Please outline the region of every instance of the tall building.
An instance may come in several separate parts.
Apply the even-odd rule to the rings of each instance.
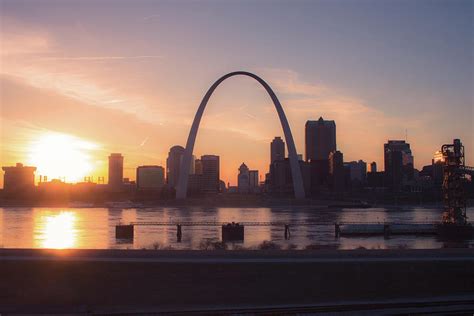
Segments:
[[[202,191],[207,192],[218,193],[220,188],[220,163],[219,156],[213,155],[201,155],[202,171]]]
[[[270,149],[271,155],[270,164],[277,160],[284,160],[285,158],[285,144],[281,137],[275,137],[271,143]]]
[[[374,173],[377,172],[377,165],[375,161],[373,161],[370,165],[370,172]]]
[[[249,169],[244,162],[243,162],[239,168],[238,181],[238,192],[241,193],[249,193],[250,182],[249,177]]]
[[[160,190],[163,186],[165,181],[164,172],[164,168],[160,166],[151,165],[149,166],[139,166],[136,171],[136,182],[138,190]]]
[[[108,167],[108,185],[110,190],[115,191],[121,191],[123,188],[123,165],[124,157],[119,153],[111,153],[108,158],[109,162]]]
[[[195,164],[194,162],[195,168],[195,174],[202,174],[202,163],[200,159],[195,159]]]
[[[366,182],[367,172],[367,166],[366,162],[365,162],[361,160],[357,161],[353,161],[346,163],[343,164],[348,168],[350,181],[353,183],[363,184]]]
[[[259,174],[258,170],[249,170],[249,188],[251,192],[257,192],[259,189]]]
[[[384,144],[384,157],[385,179],[386,177],[385,184],[394,191],[400,191],[405,183],[413,179],[414,173],[414,159],[409,144],[402,140],[389,140],[388,143]]]
[[[184,152],[184,148],[178,145],[170,148],[170,149],[166,163],[166,180],[168,185],[173,188],[176,188],[179,180],[180,168],[181,162],[183,158]]]
[[[268,178],[269,191],[273,194],[285,196],[290,195],[294,193],[293,182],[290,165],[289,158],[285,158],[284,160],[277,160],[270,165],[270,172]],[[310,167],[309,163],[302,161],[298,161],[301,172],[305,192],[309,192],[310,186]]]
[[[343,154],[339,151],[334,151],[329,154],[329,180],[332,190],[339,193],[344,191],[344,187],[345,179],[344,171]]]
[[[316,121],[307,121],[305,127],[305,145],[306,161],[317,160],[327,160],[331,152],[336,151],[336,126],[335,121],[331,120],[325,120],[321,117]]]
[[[2,167],[2,170],[5,172],[4,177],[4,191],[8,193],[21,193],[33,190],[35,186],[35,173],[37,167],[25,166],[21,163],[17,163],[16,166]]]

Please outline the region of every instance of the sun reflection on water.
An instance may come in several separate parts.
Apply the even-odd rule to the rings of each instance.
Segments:
[[[55,248],[57,249],[72,248],[76,246],[76,231],[75,226],[76,218],[74,213],[70,212],[63,212],[53,215],[46,215],[43,219],[42,227],[40,229],[41,233],[41,244],[43,248]]]

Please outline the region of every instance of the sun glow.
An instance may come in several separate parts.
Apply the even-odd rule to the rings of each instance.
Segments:
[[[57,178],[64,179],[68,182],[74,182],[81,181],[84,176],[88,176],[93,169],[93,164],[91,155],[93,150],[99,147],[95,144],[70,135],[57,133],[47,133],[40,136],[39,138],[32,142],[29,148],[29,164],[37,167],[37,175],[47,176],[50,179]]]
[[[74,246],[76,241],[75,218],[74,214],[67,212],[62,212],[57,215],[47,216],[45,219],[44,226],[42,248],[52,248],[59,249],[70,248]]]

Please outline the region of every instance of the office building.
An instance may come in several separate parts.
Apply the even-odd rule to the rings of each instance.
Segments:
[[[343,154],[339,151],[334,151],[329,154],[329,183],[332,190],[336,192],[340,193],[344,191],[344,187],[345,179],[344,171]]]
[[[272,194],[276,195],[285,196],[294,194],[293,181],[289,159],[285,158],[284,160],[277,160],[273,162],[270,166],[270,171],[267,182],[268,181],[269,190]],[[299,161],[299,164],[302,176],[303,184],[305,192],[309,192],[311,183],[310,176],[310,164],[303,161]]]
[[[124,157],[119,153],[112,153],[108,158],[109,162],[108,167],[108,182],[109,190],[117,192],[123,190],[123,167]]]
[[[331,120],[325,120],[321,117],[316,121],[307,121],[305,127],[305,147],[306,161],[319,160],[327,160],[330,153],[336,150],[336,126],[335,121]]]
[[[361,160],[358,161],[353,161],[345,163],[344,164],[347,169],[348,169],[348,173],[349,179],[351,183],[360,184],[366,184],[367,166],[366,162],[365,162]]]
[[[243,162],[239,168],[238,181],[238,192],[244,194],[249,193],[250,182],[249,177],[249,168]]]
[[[259,191],[259,174],[258,170],[249,170],[249,187],[250,191],[255,193]]]
[[[161,190],[165,182],[164,169],[163,167],[154,165],[147,166],[139,166],[136,171],[136,184],[138,190]]]
[[[193,173],[198,174],[202,174],[202,163],[200,159],[195,159],[195,164],[194,162],[195,168],[195,172]]]
[[[370,172],[374,173],[377,172],[377,165],[375,161],[373,161],[370,165]]]
[[[285,158],[285,144],[281,137],[275,137],[271,143],[270,149],[271,155],[270,164],[277,160],[284,160]]]
[[[220,188],[220,163],[219,156],[213,155],[201,155],[202,171],[202,192],[218,193]]]
[[[414,178],[414,159],[409,144],[402,140],[389,140],[384,146],[384,153],[385,181],[385,185],[393,191],[401,191],[403,185]]]
[[[20,193],[34,190],[35,184],[35,175],[36,167],[26,166],[21,163],[17,163],[16,166],[2,167],[2,170],[5,172],[4,177],[4,184],[3,188],[6,193]]]
[[[176,188],[179,180],[180,168],[184,153],[184,148],[178,145],[170,148],[170,149],[166,163],[166,180],[168,185],[172,188]]]

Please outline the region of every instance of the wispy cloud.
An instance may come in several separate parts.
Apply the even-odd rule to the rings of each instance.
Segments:
[[[381,163],[381,144],[389,138],[394,137],[403,138],[405,127],[416,131],[421,125],[418,118],[392,117],[374,107],[371,107],[364,99],[345,94],[340,91],[322,83],[312,83],[301,80],[297,72],[286,69],[264,69],[262,72],[281,99],[287,115],[291,117],[294,124],[302,126],[306,120],[317,119],[321,116],[326,119],[336,120],[338,145],[348,159],[372,159],[376,156]]]
[[[156,19],[160,17],[160,15],[158,14],[153,14],[145,17],[143,17],[143,20],[147,21],[150,20]]]
[[[84,56],[62,57],[49,57],[39,58],[39,60],[48,60],[46,61],[54,60],[58,61],[63,60],[68,60],[91,61],[95,61],[122,60],[126,60],[149,59],[159,59],[164,57],[160,55],[139,55],[137,56]]]

